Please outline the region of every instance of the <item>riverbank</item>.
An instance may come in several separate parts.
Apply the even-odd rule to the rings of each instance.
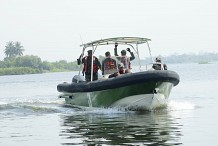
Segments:
[[[54,69],[49,71],[47,70],[34,69],[29,67],[14,67],[12,68],[0,68],[0,76],[9,75],[18,75],[33,74],[38,74],[50,72],[69,72],[73,70],[59,69]]]
[[[64,60],[62,60],[54,62],[42,61],[40,57],[31,55],[27,55],[25,56],[6,58],[2,61],[0,61],[0,76],[5,75],[15,75],[32,74],[36,74],[50,72],[58,72],[75,71],[79,69],[79,66],[78,66],[76,61],[72,62],[68,62]]]
[[[35,69],[27,67],[16,67],[14,68],[0,68],[0,76],[7,75],[16,75],[29,74],[33,74],[42,73],[44,72],[38,69]]]

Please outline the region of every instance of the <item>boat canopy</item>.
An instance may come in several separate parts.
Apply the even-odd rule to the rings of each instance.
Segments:
[[[92,41],[92,42],[80,45],[80,46],[84,48],[96,46],[96,47],[100,45],[107,45],[116,43],[121,44],[131,45],[132,44],[137,44],[135,45],[139,44],[148,43],[146,42],[151,41],[151,39],[138,37],[114,37],[116,38],[101,39],[102,40]]]

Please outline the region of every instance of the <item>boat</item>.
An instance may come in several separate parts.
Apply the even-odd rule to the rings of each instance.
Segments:
[[[109,78],[107,74],[103,76],[97,80],[89,82],[86,82],[81,74],[81,70],[75,75],[70,83],[65,82],[57,85],[57,89],[61,94],[58,96],[61,98],[65,98],[65,103],[75,107],[84,108],[119,108],[127,110],[143,110],[149,111],[157,109],[166,107],[170,93],[173,87],[179,84],[180,79],[178,74],[174,71],[168,70],[156,70],[149,68],[149,64],[153,64],[155,63],[151,54],[151,50],[148,42],[152,40],[151,39],[139,37],[116,37],[114,38],[102,39],[84,44],[81,45],[82,49],[82,54],[84,54],[84,51],[91,48],[93,51],[93,55],[98,47],[106,45],[113,45],[116,43],[120,45],[126,45],[131,48],[134,52],[138,61],[137,70],[135,69],[130,73],[124,74],[113,78]],[[151,63],[142,64],[141,56],[139,46],[146,46],[149,55],[151,59]],[[145,70],[141,68],[146,67]]]

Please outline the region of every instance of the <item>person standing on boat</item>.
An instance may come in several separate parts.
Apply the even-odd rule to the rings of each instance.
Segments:
[[[115,43],[114,53],[117,58],[120,62],[124,64],[124,68],[127,69],[131,69],[131,65],[130,61],[134,60],[135,58],[134,54],[135,53],[131,52],[130,48],[128,48],[126,50],[121,50],[123,51],[121,51],[121,56],[118,55],[117,50],[118,43]],[[127,57],[126,55],[126,51],[127,50],[130,54],[131,56],[132,57]]]
[[[92,59],[92,50],[88,50],[88,56],[86,56],[82,58],[82,56],[81,54],[78,60],[77,58],[77,64],[80,65],[81,63],[84,64],[84,67],[82,72],[84,76],[85,73],[85,80],[88,82],[92,81],[91,80],[91,71],[92,67],[91,69]],[[98,70],[101,69],[101,65],[97,57],[93,56],[93,81],[96,80],[98,80]]]
[[[112,72],[113,72],[118,69],[117,68],[116,60],[112,58],[111,59],[111,55],[109,51],[108,50],[105,54],[105,57],[107,57],[103,60],[102,65],[102,75],[109,74]]]
[[[157,57],[156,57],[155,61],[157,61],[153,64],[152,68],[155,70],[167,70],[167,65],[162,63],[161,58]]]

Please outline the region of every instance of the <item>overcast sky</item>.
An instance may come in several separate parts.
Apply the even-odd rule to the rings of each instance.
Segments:
[[[180,54],[185,53],[214,52],[218,53],[218,0],[0,0],[0,61],[5,57],[4,51],[6,43],[10,41],[19,42],[25,47],[24,55],[36,55],[45,60],[50,61],[63,60],[74,61],[79,55],[81,51],[80,44],[100,39],[122,36],[133,36],[151,38],[150,46],[153,56],[160,54],[164,56],[170,55],[176,53]]]

